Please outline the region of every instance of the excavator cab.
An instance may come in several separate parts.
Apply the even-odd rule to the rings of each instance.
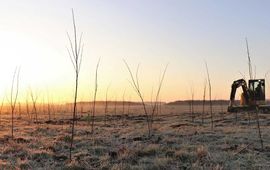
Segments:
[[[270,106],[266,105],[265,94],[265,80],[263,79],[252,79],[248,81],[248,86],[244,79],[241,79],[234,81],[231,87],[230,103],[228,107],[228,112],[232,112],[249,111],[253,111],[258,109],[263,111],[266,112],[270,112]],[[235,101],[235,97],[236,91],[238,87],[242,87],[242,91],[243,91],[241,95],[240,105],[237,105]]]
[[[265,104],[265,80],[263,79],[255,79],[253,80],[249,80],[249,89],[251,93],[252,96],[251,97],[256,103],[257,104]]]

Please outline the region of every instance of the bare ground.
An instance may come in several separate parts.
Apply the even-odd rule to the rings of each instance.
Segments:
[[[10,120],[9,115],[2,116],[0,124],[0,165],[2,169],[270,169],[270,134],[269,136],[270,115],[264,114],[260,114],[260,121],[264,146],[263,151],[261,148],[255,115],[251,114],[250,122],[247,113],[238,114],[236,119],[234,114],[222,113],[215,112],[214,127],[212,131],[211,124],[209,115],[206,115],[203,125],[201,121],[201,114],[196,113],[194,122],[192,122],[189,113],[183,113],[179,114],[173,113],[157,116],[153,126],[153,135],[149,139],[147,130],[146,117],[142,115],[111,115],[106,117],[106,122],[103,116],[97,116],[96,121],[94,134],[90,134],[91,131],[86,114],[77,121],[75,139],[71,163],[69,159],[70,131],[70,120],[57,118],[50,121],[42,119],[37,123],[31,122],[26,117],[20,118],[17,117],[15,123],[15,138],[12,140],[10,136]]]

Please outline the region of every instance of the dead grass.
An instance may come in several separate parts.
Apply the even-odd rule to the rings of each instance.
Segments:
[[[51,124],[45,123],[46,118],[39,124],[31,124],[23,117],[19,120],[15,119],[17,129],[14,129],[16,138],[12,141],[9,135],[9,116],[3,115],[1,120],[2,124],[0,131],[0,167],[3,169],[269,169],[270,165],[270,134],[269,136],[270,115],[264,115],[261,124],[262,136],[265,142],[265,148],[261,152],[256,125],[256,121],[251,121],[251,125],[246,124],[248,121],[245,116],[239,115],[239,121],[235,125],[234,115],[225,114],[224,120],[213,120],[218,122],[212,132],[211,127],[211,120],[205,116],[205,121],[202,127],[200,117],[195,118],[194,123],[190,123],[188,115],[184,113],[180,115],[168,114],[166,116],[162,115],[156,118],[156,123],[153,127],[153,136],[148,138],[147,124],[144,116],[137,115],[131,116],[126,116],[120,119],[118,116],[108,116],[106,127],[101,116],[97,115],[95,123],[95,133],[91,135],[91,129],[87,124],[87,119],[79,119],[74,140],[74,149],[72,153],[74,159],[70,163],[68,158],[70,138],[70,127],[68,121],[56,121]]]

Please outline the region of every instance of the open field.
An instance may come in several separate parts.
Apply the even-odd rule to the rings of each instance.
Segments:
[[[14,141],[10,137],[10,115],[5,114],[1,116],[0,130],[1,134],[0,139],[0,167],[6,169],[270,169],[270,115],[260,114],[260,119],[264,148],[262,151],[258,135],[257,126],[255,117],[252,113],[250,124],[248,118],[248,114],[238,114],[236,123],[235,115],[227,113],[221,114],[218,110],[219,106],[216,106],[214,117],[214,129],[211,131],[210,115],[206,115],[205,123],[201,125],[201,116],[199,113],[199,105],[195,113],[196,117],[194,122],[191,122],[191,118],[187,107],[179,106],[167,106],[163,105],[161,114],[155,117],[152,137],[148,139],[146,117],[142,114],[138,114],[142,112],[140,106],[130,106],[129,115],[121,113],[121,106],[117,106],[117,114],[113,113],[113,107],[110,112],[106,117],[101,114],[96,117],[94,134],[91,134],[91,129],[88,123],[87,113],[78,114],[80,117],[76,123],[73,154],[73,161],[69,163],[70,123],[68,116],[72,113],[66,113],[56,114],[52,121],[47,121],[47,117],[39,115],[39,123],[31,122],[26,115],[16,115],[15,126]]]

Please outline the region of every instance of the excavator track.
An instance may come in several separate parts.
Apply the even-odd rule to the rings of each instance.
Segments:
[[[256,111],[257,109],[257,107],[260,112],[270,114],[270,105],[260,105],[258,106],[229,106],[227,111],[233,113],[241,112],[245,112]]]

